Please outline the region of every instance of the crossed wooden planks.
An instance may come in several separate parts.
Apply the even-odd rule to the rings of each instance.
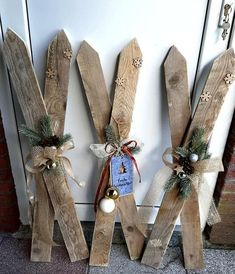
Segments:
[[[137,41],[134,39],[123,50],[120,54],[117,79],[119,78],[123,79],[125,86],[116,84],[114,104],[112,109],[109,100],[102,70],[98,54],[88,43],[84,41],[81,46],[77,58],[78,64],[84,87],[99,140],[101,143],[105,143],[104,130],[105,126],[109,123],[113,126],[117,134],[122,138],[127,138],[130,130],[131,121],[138,76],[138,69],[132,65],[133,59],[142,57]],[[140,257],[144,241],[144,237],[138,229],[140,225],[134,197],[132,194],[120,198],[116,204],[120,215],[122,226],[131,259],[136,259]],[[115,209],[111,214],[104,214],[98,207],[97,211],[90,258],[90,265],[103,266],[107,266],[108,264],[111,247],[116,211]],[[105,181],[100,197],[101,198],[109,181],[109,176],[107,175]]]
[[[181,213],[181,217],[185,267],[189,269],[198,269],[203,267],[202,240],[198,199],[198,195],[195,190],[185,203],[179,196],[176,188],[165,194],[145,251],[141,263],[158,268],[162,260],[175,226],[176,219]],[[209,140],[215,122],[221,107],[228,88],[223,79],[228,72],[234,74],[235,68],[235,62],[233,50],[231,49],[226,51],[215,60],[205,86],[203,92],[210,92],[211,97],[209,102],[200,101],[198,105],[192,121],[183,143],[186,143],[190,137],[195,127],[205,127],[207,140]],[[185,116],[182,121],[185,128],[190,118],[189,98],[186,94],[188,90],[185,79],[187,78],[186,69],[186,63],[183,57],[174,46],[170,52],[165,63],[166,86],[167,90],[168,100],[170,115],[170,122],[172,133],[172,143],[173,147],[181,143],[183,140],[175,126],[173,122],[172,118],[177,117],[174,122],[177,122],[178,114],[182,118],[183,112]],[[181,98],[184,107],[182,107],[179,98]],[[173,94],[180,91],[182,94]]]
[[[24,43],[13,31],[8,29],[5,38],[3,49],[5,58],[12,80],[27,126],[31,128],[37,129],[39,125],[39,121],[47,114],[52,114],[56,116],[56,121],[59,125],[57,134],[63,134],[65,107],[67,98],[68,72],[70,64],[70,60],[63,60],[61,57],[61,51],[64,45],[69,49],[71,48],[64,31],[60,32],[52,43],[49,48],[48,60],[50,59],[53,64],[54,73],[50,80],[55,77],[53,81],[46,80],[45,89],[45,101],[48,107],[48,113],[44,103],[28,52]],[[73,200],[71,195],[66,176],[62,173],[59,174],[52,170],[50,172],[36,175],[36,192],[31,255],[31,260],[36,261],[50,261],[51,257],[51,252],[54,216],[54,212],[57,219],[68,251],[71,261],[81,260],[87,258],[89,254],[88,250],[79,220],[77,218]],[[50,51],[52,44],[55,48],[54,53]],[[53,99],[54,95],[56,99],[54,103]]]

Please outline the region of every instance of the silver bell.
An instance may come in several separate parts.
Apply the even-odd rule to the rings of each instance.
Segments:
[[[199,156],[197,154],[193,153],[191,155],[190,153],[189,160],[194,163],[198,161]]]

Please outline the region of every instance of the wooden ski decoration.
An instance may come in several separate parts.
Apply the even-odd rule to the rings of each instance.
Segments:
[[[114,103],[112,110],[111,120],[110,117],[111,108],[107,94],[102,70],[98,54],[84,40],[78,54],[77,60],[93,119],[99,139],[103,144],[105,141],[104,130],[108,123],[106,119],[110,119],[110,124],[119,138],[124,138],[128,137],[130,127],[135,94],[138,76],[138,70],[142,62],[142,55],[135,39],[133,39],[120,55],[118,70],[118,75],[116,79],[116,85]],[[116,203],[119,212],[126,241],[131,259],[139,258],[144,242],[144,238],[139,229],[140,223],[133,194],[128,194],[130,195],[119,197]],[[107,266],[111,247],[116,211],[116,207],[112,213],[104,213],[97,207],[95,227],[92,244],[90,260],[90,265],[101,266]],[[98,200],[103,197],[106,188],[109,183],[109,177],[107,173],[99,194]],[[103,103],[106,108],[100,107]],[[102,121],[98,122],[99,117]],[[107,117],[104,119],[101,117]]]
[[[68,251],[71,261],[75,261],[87,258],[89,254],[86,242],[76,213],[74,204],[65,174],[60,168],[64,169],[63,160],[59,159],[57,164],[57,168],[49,166],[49,171],[36,173],[36,179],[41,176],[40,180],[36,180],[36,195],[35,202],[37,210],[34,213],[35,221],[33,225],[33,233],[31,259],[35,261],[50,261],[50,257],[52,241],[52,237],[54,212],[57,219]],[[12,81],[28,127],[35,130],[39,130],[40,123],[48,114],[33,68],[31,61],[24,43],[12,30],[8,30],[5,39],[3,49],[6,62],[8,66]],[[47,77],[45,89],[45,99],[48,105],[49,113],[55,115],[54,126],[57,122],[62,128],[58,134],[61,135],[63,130],[65,107],[57,118],[55,109],[58,110],[60,106],[65,106],[67,97],[68,75],[70,60],[72,54],[70,45],[64,32],[62,30],[49,47],[49,61],[50,66],[46,73]],[[56,93],[55,102],[51,96]],[[48,196],[40,197],[48,192]],[[62,51],[63,44],[67,47]],[[52,46],[56,46],[53,53]]]
[[[193,186],[190,197],[186,201],[179,197],[179,190],[177,185],[170,191],[165,193],[164,197],[145,251],[141,262],[156,268],[160,265],[175,226],[175,222],[182,210],[181,216],[184,248],[185,267],[191,269],[203,268],[202,243],[198,199],[196,191]],[[204,132],[205,142],[209,140],[211,133],[229,86],[232,82],[232,79],[235,72],[235,62],[233,50],[231,49],[226,51],[214,61],[212,68],[205,86],[200,98],[197,108],[189,128],[184,134],[185,136],[183,143],[184,147],[188,144],[193,133],[196,128],[200,127],[204,128]],[[174,65],[182,58],[178,51],[173,47],[165,63],[166,84],[168,95],[168,102],[170,109],[170,117],[172,112],[171,108],[175,101],[171,102],[170,98],[171,90],[177,89],[181,92],[185,92],[185,85],[181,86],[181,80],[185,78],[185,66],[181,64],[179,67]],[[170,66],[172,66],[173,75],[169,78]],[[183,108],[189,109],[185,104]],[[184,125],[188,125],[186,119]],[[174,55],[175,60],[171,60]],[[173,108],[177,108],[176,103]],[[174,140],[172,137],[172,145]]]

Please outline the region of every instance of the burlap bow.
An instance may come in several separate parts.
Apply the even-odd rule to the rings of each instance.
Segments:
[[[76,182],[79,187],[83,187],[85,182],[81,182],[77,180],[73,172],[71,163],[69,159],[65,156],[63,154],[64,152],[74,148],[73,142],[71,141],[67,141],[67,142],[63,144],[64,145],[58,148],[54,146],[50,147],[46,147],[36,146],[32,147],[31,154],[27,156],[25,166],[28,173],[27,178],[27,191],[29,199],[31,206],[31,211],[33,211],[34,199],[34,195],[32,191],[31,192],[31,187],[30,185],[35,174],[43,172],[47,167],[47,165],[48,161],[52,161],[53,163],[57,163],[62,162],[63,166],[62,166],[68,175]],[[32,223],[32,213],[33,212],[29,213],[30,223]],[[30,165],[31,160],[32,161],[32,165]],[[49,169],[48,172],[50,172]]]

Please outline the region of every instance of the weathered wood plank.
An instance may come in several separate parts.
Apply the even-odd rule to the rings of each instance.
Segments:
[[[118,132],[121,139],[127,138],[129,134],[131,126],[137,84],[140,66],[142,65],[142,54],[136,39],[133,39],[120,53],[116,83],[113,107],[111,116],[112,116],[111,123],[116,122],[118,128]],[[120,197],[117,205],[124,234],[131,260],[138,259],[141,255],[144,242],[144,237],[138,228],[142,225],[137,211],[134,195],[132,194],[126,196]]]
[[[187,127],[191,117],[191,108],[187,72],[187,65],[185,59],[175,46],[173,46],[168,53],[164,66],[164,70],[166,87],[169,111],[169,115],[171,134],[172,147],[176,147],[181,144]],[[170,193],[165,193],[162,204],[157,217],[148,243],[142,258],[141,263],[149,265],[157,268],[159,265],[164,255],[166,250],[175,226],[176,217],[180,213],[183,202],[175,206],[178,198],[177,195],[178,191],[175,187]],[[156,250],[157,246],[160,248]]]
[[[136,39],[133,39],[122,51],[120,54],[117,73],[115,93],[113,106],[112,113],[112,118],[118,125],[119,134],[121,139],[127,138],[129,134],[132,120],[132,115],[134,104],[136,90],[137,84],[138,79],[139,69],[142,63],[142,54]]]
[[[187,66],[186,61],[184,57],[178,50],[174,45],[170,50],[166,59],[164,66],[165,81],[167,94],[169,113],[170,126],[171,134],[172,147],[174,148],[181,145],[187,127],[190,121],[191,115],[191,108],[189,87],[188,85]]]
[[[187,67],[185,58],[179,52],[176,47],[172,47],[164,65],[165,69],[166,88],[167,90],[169,112],[172,144],[172,147],[177,147],[181,144],[191,117],[191,112],[190,99],[187,75]],[[193,223],[188,221],[189,217],[185,218],[181,218],[182,228],[182,238],[184,239],[191,232],[191,240],[194,234],[194,240],[189,241],[184,244],[184,261],[188,268],[203,268],[203,250],[202,239],[200,227],[200,220],[199,209],[197,199],[197,193],[192,193],[194,204],[194,215],[192,211],[190,215]],[[187,202],[186,200],[184,207],[185,209],[187,206]]]
[[[198,249],[201,249],[201,240],[199,231],[200,225],[200,218],[195,226],[193,211],[198,217],[198,205],[197,196],[194,191],[191,198],[187,200],[188,205],[184,207],[184,202],[178,198],[176,187],[171,192],[165,193],[161,206],[154,225],[153,232],[147,245],[142,261],[146,264],[158,268],[162,260],[163,255],[171,236],[175,222],[183,208],[186,210],[182,216],[183,216],[182,228],[184,232],[183,244],[186,249],[190,250],[185,241],[187,240],[188,244],[192,243],[192,241],[199,241]],[[202,93],[209,91],[211,96],[208,105],[208,102],[201,99],[200,100],[186,136],[185,143],[189,140],[193,129],[197,126],[204,127],[206,128],[206,137],[209,138],[211,134],[213,127],[227,91],[228,87],[223,80],[227,73],[233,73],[234,75],[235,62],[233,50],[226,51],[214,61],[213,65],[204,89]],[[201,258],[200,254],[191,260],[190,259],[190,255],[184,258],[189,259],[185,263],[186,268],[191,266],[196,262],[198,268],[200,268]],[[188,228],[183,228],[184,224],[188,227],[194,225],[194,232],[190,234]],[[151,256],[154,256],[154,261],[147,258]],[[206,118],[207,115],[211,118]]]
[[[131,260],[135,260],[139,258],[141,256],[145,239],[142,233],[139,229],[140,225],[141,225],[137,210],[135,201],[134,196],[132,193],[131,195],[123,196],[118,200],[117,205],[118,210],[120,217],[123,231],[126,242]]]
[[[27,125],[35,129],[38,124],[40,119],[47,114],[47,113],[33,69],[30,59],[23,41],[12,31],[8,31],[4,45],[6,58],[7,59],[17,95],[23,111]],[[58,221],[71,259],[73,261],[83,259],[88,257],[88,251],[81,228],[78,221],[70,191],[64,173],[58,174],[53,173],[58,171],[56,168],[56,171],[44,173],[43,174],[44,181],[55,211],[58,217]],[[42,220],[42,224],[51,216],[45,216],[48,211],[46,208],[44,212],[44,222]],[[38,208],[47,206],[47,204],[40,204],[38,199]],[[18,84],[22,81],[24,85]],[[71,210],[66,213],[66,209]],[[78,237],[75,242],[75,236]],[[57,187],[53,187],[55,183]],[[79,250],[82,248],[83,251]]]
[[[17,94],[18,100],[21,106],[23,113],[27,126],[34,129],[38,127],[39,122],[47,113],[46,109],[40,90],[39,86],[26,46],[23,41],[15,32],[10,29],[8,29],[5,35],[5,39],[3,45],[3,52],[5,61],[8,67],[14,88]],[[37,104],[34,103],[37,102]]]
[[[104,77],[98,53],[85,41],[83,41],[79,50],[77,57],[77,61],[81,76],[86,95],[89,105],[94,123],[97,133],[98,138],[100,143],[105,143],[105,135],[104,128],[109,124],[111,112],[111,106],[108,95],[107,89],[105,83]]]
[[[4,57],[8,67],[14,88],[16,92],[27,126],[31,128],[37,128],[41,118],[47,114],[46,108],[44,103],[32,64],[26,47],[24,43],[12,30],[8,29],[6,33],[3,48]],[[31,261],[37,261],[50,262],[51,258],[51,253],[53,234],[53,225],[51,220],[53,219],[54,213],[50,200],[49,200],[47,192],[42,176],[36,176],[36,186],[33,229],[32,236]],[[45,222],[46,219],[51,223],[45,224],[43,232],[47,234],[49,239],[47,239],[45,243],[44,235],[40,232],[40,228]]]
[[[45,77],[44,100],[48,113],[52,119],[54,127],[54,133],[57,135],[62,135],[64,132],[64,127],[65,115],[67,103],[67,99],[69,78],[69,74],[70,64],[72,56],[72,51],[70,43],[64,31],[62,29],[57,35],[54,39],[49,46],[48,50],[47,63],[47,69]]]
[[[203,91],[187,135],[185,142],[188,141],[195,127],[199,127],[203,126],[205,129],[205,136],[208,142],[214,127],[214,125],[228,90],[228,84],[227,86],[223,78],[229,73],[235,74],[235,61],[233,49],[229,49],[219,56],[214,62],[207,81]],[[193,189],[192,194],[189,199],[187,199],[181,213],[181,221],[183,237],[184,262],[187,269],[200,269],[204,267],[202,249],[203,247],[201,230],[198,195],[195,189]],[[203,100],[203,94],[205,94],[209,91],[209,101]]]
[[[55,216],[59,224],[64,241],[68,251],[71,262],[88,258],[89,254],[88,248],[85,240],[82,228],[77,216],[73,199],[68,184],[64,175],[62,164],[60,163],[61,166],[54,170],[50,170],[49,172],[44,172],[43,177],[48,191],[50,196],[51,201],[55,211]]]
[[[154,224],[145,250],[142,258],[141,263],[157,268],[159,267],[161,263],[166,250],[174,229],[176,220],[180,213],[184,204],[184,199],[178,199],[178,191],[176,187],[171,191],[165,193],[162,202],[156,219]]]
[[[79,50],[77,57],[77,61],[81,76],[85,92],[90,109],[99,142],[104,144],[106,140],[104,130],[105,126],[109,124],[111,112],[112,108],[109,99],[106,87],[102,69],[98,53],[85,41],[83,41]],[[109,214],[104,213],[97,207],[95,224],[92,241],[89,264],[93,266],[106,266],[108,265],[113,235],[113,231],[115,222],[116,210]],[[104,192],[109,182],[109,173],[107,173],[104,179],[104,181],[98,200],[104,196]]]
[[[36,188],[35,199],[33,215],[32,238],[31,251],[30,260],[36,262],[51,262],[51,254],[53,238],[54,218],[54,210],[45,185],[43,179],[42,174],[35,174],[35,180]]]

